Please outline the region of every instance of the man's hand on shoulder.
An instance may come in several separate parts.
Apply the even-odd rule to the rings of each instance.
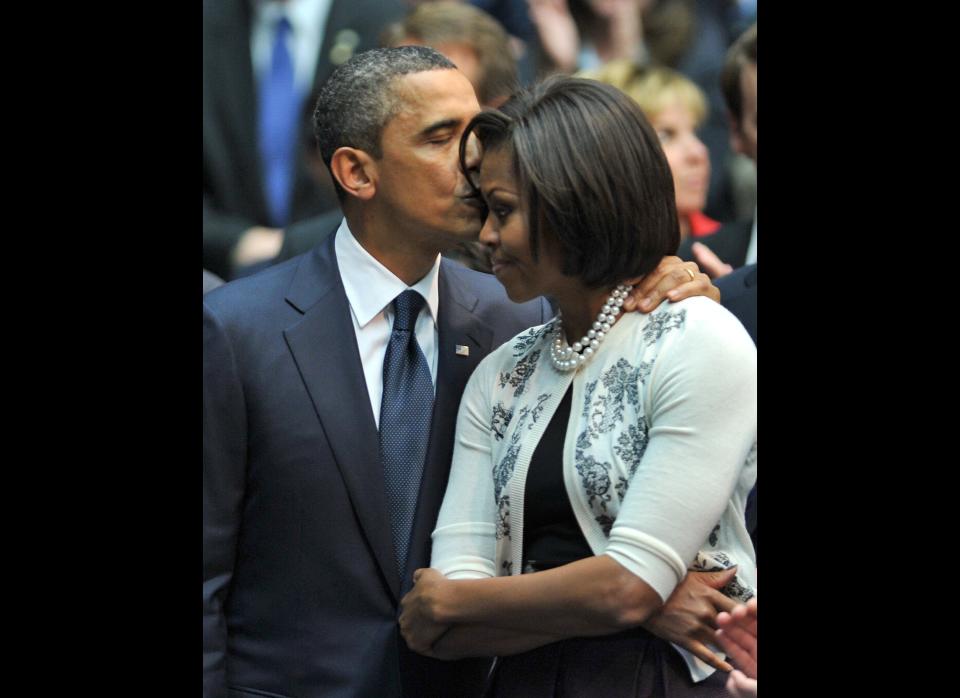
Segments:
[[[678,301],[695,296],[705,296],[720,303],[720,292],[705,273],[701,272],[696,263],[686,262],[675,256],[665,256],[655,269],[640,279],[627,281],[635,287],[623,304],[624,311],[651,312],[665,300]]]

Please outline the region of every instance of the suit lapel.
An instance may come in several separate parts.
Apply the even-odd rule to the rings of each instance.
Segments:
[[[283,332],[312,401],[366,538],[379,565],[385,581],[395,599],[399,599],[399,578],[394,555],[379,449],[379,436],[372,413],[349,308],[337,267],[334,246],[335,235],[330,235],[324,243],[303,260],[286,299],[305,315],[301,321]]]
[[[477,365],[490,351],[494,331],[472,314],[479,300],[457,284],[449,269],[450,262],[444,260],[440,267],[439,288],[440,298],[438,324],[439,344],[437,386],[431,433],[414,523],[411,553],[402,582],[401,595],[410,589],[413,570],[429,565],[430,539],[445,491],[452,457],[456,418],[461,398],[468,379]],[[457,351],[458,346],[467,348],[469,355],[465,356]]]

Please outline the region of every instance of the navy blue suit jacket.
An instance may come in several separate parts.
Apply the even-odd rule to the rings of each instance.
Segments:
[[[351,318],[330,236],[313,251],[217,289],[204,297],[203,472],[203,606],[204,696],[371,696],[478,695],[489,661],[441,662],[410,653],[397,630],[398,602],[411,586],[412,570],[429,564],[430,537],[447,483],[458,406],[468,377],[482,357],[523,329],[549,319],[549,306],[540,299],[523,305],[510,303],[497,279],[443,260],[439,277],[439,347],[437,389],[431,433],[407,569],[401,577],[395,566],[379,452],[379,439],[366,388]],[[457,355],[456,345],[469,346],[469,357]]]

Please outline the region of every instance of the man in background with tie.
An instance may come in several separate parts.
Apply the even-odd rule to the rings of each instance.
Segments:
[[[431,534],[447,482],[459,402],[468,377],[485,355],[526,327],[542,323],[552,314],[542,298],[523,305],[510,303],[496,278],[439,258],[441,250],[478,235],[486,211],[457,165],[460,136],[479,106],[471,83],[434,49],[412,46],[360,53],[336,71],[321,91],[316,112],[316,133],[321,155],[333,175],[345,218],[337,231],[312,251],[215,290],[204,297],[203,512],[204,696],[478,696],[490,663],[483,659],[444,663],[412,653],[400,637],[396,620],[399,600],[412,587],[412,570],[428,565]],[[664,262],[642,286],[652,297],[648,311],[683,277],[685,295],[705,292],[705,275],[694,282],[676,258]],[[468,148],[472,165],[478,162],[477,148]]]
[[[403,14],[406,8],[401,0],[205,0],[203,7],[203,266],[227,281],[278,255],[289,224],[338,208],[333,187],[320,185],[310,174],[306,152],[313,147],[311,116],[316,92],[334,69],[355,53],[375,46],[381,28]]]

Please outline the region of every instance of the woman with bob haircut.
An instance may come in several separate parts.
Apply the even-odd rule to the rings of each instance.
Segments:
[[[551,322],[522,333],[483,360],[471,377],[460,406],[452,469],[433,539],[431,569],[416,570],[414,589],[403,599],[400,628],[412,649],[440,659],[498,655],[487,693],[494,696],[722,696],[726,677],[670,641],[683,636],[683,622],[664,605],[691,570],[723,570],[725,585],[715,596],[698,632],[710,643],[716,614],[756,595],[755,555],[744,524],[744,503],[756,476],[756,348],[739,322],[720,305],[702,297],[665,304],[651,314],[619,312],[630,286],[678,248],[679,234],[672,177],[657,136],[636,104],[616,88],[589,80],[557,76],[514,96],[498,111],[481,112],[470,122],[461,140],[461,166],[473,134],[484,147],[477,183],[489,210],[480,238],[491,250],[494,272],[514,302],[548,294],[561,310]]]

